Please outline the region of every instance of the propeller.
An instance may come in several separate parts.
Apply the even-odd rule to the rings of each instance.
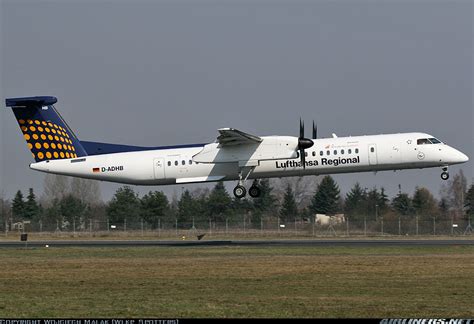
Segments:
[[[298,149],[301,161],[301,164],[305,170],[305,149],[312,147],[314,143],[312,140],[304,137],[304,122],[303,122],[300,117],[300,129],[298,141]]]
[[[314,121],[313,119],[312,137],[312,139],[317,139],[317,126]]]

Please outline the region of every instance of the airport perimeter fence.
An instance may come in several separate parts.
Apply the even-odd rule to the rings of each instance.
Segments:
[[[276,220],[252,222],[243,217],[239,219],[235,218],[217,222],[212,220],[196,222],[180,222],[176,219],[172,220],[157,220],[154,225],[141,220],[113,223],[109,221],[100,221],[88,220],[79,224],[30,222],[25,224],[16,223],[7,227],[4,233],[25,232],[62,237],[74,236],[109,237],[151,237],[167,239],[190,239],[204,235],[208,238],[230,238],[299,237],[303,238],[318,237],[366,237],[389,236],[409,237],[424,236],[464,236],[473,234],[470,220],[441,220],[434,218],[430,220],[414,218],[406,219],[402,218],[388,220],[381,218],[374,220],[346,220],[338,224],[320,224],[298,220],[287,222],[283,222]]]

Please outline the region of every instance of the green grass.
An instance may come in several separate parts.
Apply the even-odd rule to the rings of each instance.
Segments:
[[[207,247],[75,248],[0,249],[1,268],[0,273],[0,317],[180,317],[360,317],[383,318],[387,317],[472,318],[474,314],[472,300],[474,288],[474,246],[452,246],[445,247]]]

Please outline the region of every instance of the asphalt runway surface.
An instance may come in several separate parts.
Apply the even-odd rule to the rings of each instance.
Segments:
[[[48,244],[48,247],[139,247],[148,246],[171,247],[198,247],[233,246],[256,246],[265,247],[278,246],[282,247],[287,246],[311,246],[320,247],[343,246],[365,247],[392,246],[463,246],[474,245],[474,238],[470,239],[424,239],[410,240],[406,239],[402,240],[390,239],[361,239],[357,240],[343,239],[326,239],[304,240],[196,240],[171,241],[155,240],[48,240],[23,242],[19,241],[0,241],[0,248],[44,247]]]

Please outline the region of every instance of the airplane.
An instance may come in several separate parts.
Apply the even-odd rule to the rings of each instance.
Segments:
[[[198,144],[152,147],[145,147],[94,142],[79,140],[55,107],[58,98],[50,96],[6,98],[6,106],[11,107],[35,162],[30,164],[31,169],[48,173],[135,185],[166,185],[238,180],[233,192],[236,198],[244,198],[247,193],[245,185],[247,180],[264,178],[394,170],[442,167],[441,179],[449,179],[448,166],[469,161],[466,155],[429,134],[418,132],[391,134],[339,137],[335,134],[329,138],[317,138],[317,128],[313,121],[312,138],[304,138],[304,123],[300,120],[300,136],[257,136],[232,128],[220,128],[215,142]],[[252,185],[248,191],[249,195],[254,198],[260,196],[262,190],[256,185]]]

